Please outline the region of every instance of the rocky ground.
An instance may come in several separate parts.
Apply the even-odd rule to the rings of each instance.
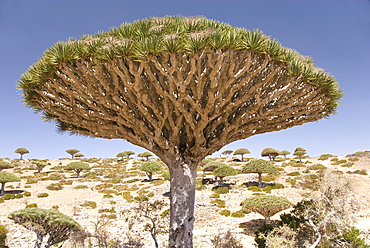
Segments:
[[[159,216],[168,206],[169,181],[165,180],[160,176],[165,170],[154,174],[155,181],[148,182],[144,173],[138,170],[141,160],[132,159],[117,163],[117,159],[83,159],[94,168],[82,178],[76,178],[74,174],[61,169],[72,160],[65,159],[50,161],[51,165],[43,169],[39,179],[33,181],[28,179],[35,176],[30,162],[24,161],[11,161],[20,164],[14,169],[8,169],[4,171],[12,172],[23,178],[21,182],[11,183],[6,183],[6,193],[13,193],[30,192],[31,196],[8,200],[0,204],[0,224],[6,225],[9,230],[7,243],[10,248],[24,248],[33,247],[36,237],[34,233],[16,224],[6,217],[13,211],[25,208],[28,204],[36,203],[38,207],[48,209],[55,208],[79,222],[89,233],[96,234],[96,224],[102,224],[101,219],[110,220],[99,229],[108,231],[108,239],[114,239],[123,240],[129,232],[133,238],[138,238],[144,243],[144,247],[154,247],[153,240],[144,226],[148,223],[148,219],[133,216],[134,210],[140,203],[138,196],[147,196],[150,202],[161,200],[165,204],[160,211],[153,212],[153,216]],[[203,173],[199,170],[196,195],[194,237],[194,247],[204,248],[212,247],[211,239],[219,233],[229,230],[243,243],[244,247],[254,247],[253,229],[263,217],[255,213],[251,213],[239,218],[220,215],[220,211],[227,209],[232,213],[241,210],[240,202],[254,193],[245,185],[257,181],[257,175],[251,174],[240,174],[226,178],[230,189],[229,193],[220,195],[220,199],[225,201],[225,208],[220,208],[212,199],[214,184],[200,184]],[[345,173],[363,169],[369,174],[370,156],[362,156],[337,157],[339,162],[348,161],[339,164],[334,161],[311,158],[304,159],[304,166],[296,167],[284,164],[289,163],[290,159],[275,163],[283,171],[278,178],[265,177],[266,183],[275,184],[283,184],[285,188],[272,190],[270,194],[287,197],[291,202],[297,203],[310,193],[309,184],[303,176],[318,173],[314,170],[306,170],[310,166],[318,163],[328,167],[327,171],[334,170],[339,170]],[[365,205],[369,204],[368,186],[370,181],[369,175],[348,174],[356,184],[357,190]],[[355,226],[365,232],[370,231],[370,209],[366,206],[363,211],[358,213],[359,219]],[[166,247],[167,233],[158,233],[159,247]],[[63,183],[63,189],[55,191],[45,188],[50,184],[59,182]],[[241,169],[244,163],[225,160],[236,168]],[[96,239],[90,238],[90,246],[87,241],[85,247],[96,247]],[[98,207],[81,206],[87,201],[95,202]],[[355,157],[359,159],[351,167],[342,166],[351,161]],[[49,197],[41,198],[37,197],[39,193],[48,193]],[[300,172],[300,176],[289,176],[288,174],[296,171]],[[72,247],[67,241],[62,247]],[[271,219],[280,219],[278,214]],[[129,197],[125,192],[131,192]],[[211,179],[212,175],[205,176]],[[121,178],[117,179],[120,174]]]

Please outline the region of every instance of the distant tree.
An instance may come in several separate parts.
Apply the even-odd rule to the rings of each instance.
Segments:
[[[23,159],[23,155],[26,154],[30,153],[29,152],[26,148],[19,148],[15,150],[14,153],[17,153],[21,155],[20,158],[21,159]]]
[[[63,168],[67,170],[72,170],[77,174],[77,178],[81,177],[80,176],[80,173],[84,170],[89,170],[92,168],[89,165],[89,164],[81,162],[72,162],[68,164]]]
[[[136,153],[132,151],[125,151],[125,152],[127,155],[128,160],[132,154],[133,155]]]
[[[68,149],[64,152],[66,152],[71,155],[72,160],[73,159],[75,154],[79,153],[80,151],[77,149]]]
[[[153,156],[153,154],[147,151],[148,152],[144,152],[137,155],[139,157],[144,158],[142,157],[146,158],[147,162],[149,159],[149,157]]]
[[[300,160],[301,163],[302,161],[302,156],[303,158],[306,154],[306,150],[303,148],[299,147],[297,148],[296,148],[293,154],[293,155],[298,157]]]
[[[121,152],[117,154],[116,157],[121,157],[123,161],[124,157],[126,157],[129,155],[125,152]]]
[[[226,156],[227,157],[228,157],[234,152],[231,150],[226,150],[221,153],[221,154]]]
[[[275,174],[279,174],[279,172],[276,167],[274,167],[272,163],[263,159],[255,159],[245,164],[242,170],[243,173],[257,173],[259,177],[258,182],[258,187],[262,188],[262,173]]]
[[[37,236],[37,240],[35,244],[34,248],[48,248],[54,245],[67,240],[74,234],[78,233],[83,231],[83,229],[79,223],[78,223],[70,217],[55,210],[51,210],[35,208],[28,208],[12,212],[8,217],[16,223],[19,224],[28,229],[35,232]],[[46,242],[43,238],[47,238]]]
[[[212,172],[219,167],[224,165],[228,165],[227,164],[222,162],[216,161],[212,161],[210,162],[206,162],[206,163],[202,168],[203,174],[203,178],[205,178],[206,172]],[[217,178],[217,177],[216,175],[215,182]]]
[[[0,172],[0,182],[1,184],[0,195],[4,195],[5,183],[10,182],[18,182],[22,180],[19,177],[12,173],[1,171]]]
[[[241,149],[236,149],[238,150],[234,151],[233,155],[241,155],[241,160],[244,161],[244,156],[245,154],[249,154],[250,152],[248,149],[244,148],[239,148]]]
[[[0,161],[0,171],[4,169],[7,169],[14,168],[14,165],[8,162],[4,161]]]
[[[33,163],[36,167],[38,173],[40,173],[42,169],[51,164],[49,163],[45,160],[34,159],[32,162],[32,165]]]
[[[153,172],[157,171],[161,169],[161,164],[157,162],[151,161],[147,161],[149,162],[145,162],[140,166],[140,170],[144,171],[147,175],[149,179],[149,181],[152,181],[152,176]]]
[[[237,174],[237,170],[234,168],[228,165],[221,165],[213,171],[213,174],[217,177],[219,178],[218,184],[221,186],[223,185],[223,179],[228,176],[233,176]]]
[[[287,198],[278,196],[268,195],[259,195],[254,197],[246,198],[241,204],[243,210],[247,210],[258,213],[265,217],[265,224],[269,224],[270,220],[270,217],[281,211],[291,207],[292,205]]]
[[[74,155],[76,158],[80,158],[85,156],[85,155],[81,153],[78,153]]]
[[[266,148],[261,152],[261,156],[264,157],[269,157],[270,161],[275,161],[275,159],[280,153],[281,152],[277,150],[272,148]]]
[[[281,151],[280,150],[280,155],[283,155],[285,159],[287,157],[285,156],[291,154],[289,151],[285,150]]]

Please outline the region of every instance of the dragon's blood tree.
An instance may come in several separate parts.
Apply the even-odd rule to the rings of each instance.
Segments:
[[[22,91],[25,104],[55,123],[60,131],[110,139],[123,139],[149,150],[159,157],[169,167],[171,186],[169,247],[192,247],[192,234],[194,218],[195,182],[196,169],[201,160],[231,142],[262,133],[284,129],[297,125],[318,120],[334,113],[341,97],[341,92],[334,78],[319,68],[315,68],[311,59],[280,45],[278,41],[272,40],[258,30],[252,31],[200,17],[170,17],[150,18],[124,24],[109,31],[56,43],[32,66],[22,75],[18,87]]]

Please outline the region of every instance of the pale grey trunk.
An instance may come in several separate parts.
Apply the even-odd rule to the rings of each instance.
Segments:
[[[41,248],[41,247],[43,240],[43,235],[37,234],[37,240],[35,244],[35,248]]]
[[[262,183],[262,173],[258,173],[259,178],[258,179],[258,187],[261,188],[262,188],[263,184]]]
[[[170,181],[170,219],[169,242],[169,248],[189,248],[193,247],[192,241],[193,233],[194,213],[195,193],[196,171],[196,166],[190,163],[176,162],[170,167],[170,172],[171,176]]]
[[[5,187],[5,183],[3,182],[1,183],[0,196],[4,194]]]

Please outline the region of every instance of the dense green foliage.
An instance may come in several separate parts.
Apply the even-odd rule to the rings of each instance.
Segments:
[[[74,220],[66,215],[54,210],[41,209],[37,208],[28,208],[12,212],[8,217],[16,223],[21,225],[30,230],[34,231],[37,235],[41,244],[43,237],[48,237],[47,244],[48,245],[44,247],[49,247],[55,244],[59,243],[68,239],[71,234],[82,231],[82,227]]]
[[[14,168],[14,165],[8,162],[4,161],[0,161],[0,171],[4,169]]]
[[[219,182],[220,186],[221,184],[222,186],[224,177],[231,176],[233,176],[237,174],[237,170],[234,168],[228,165],[221,165],[213,171],[213,175],[214,175],[220,179]]]
[[[266,224],[268,224],[269,220],[269,218],[279,212],[288,208],[292,206],[292,205],[287,198],[278,196],[268,195],[259,195],[254,197],[246,198],[241,204],[243,210],[247,210],[258,213],[264,216]]]
[[[279,172],[275,166],[269,161],[267,161],[263,159],[255,159],[248,162],[248,163],[243,166],[242,172],[245,173],[264,173],[275,174],[279,174]]]
[[[8,172],[0,171],[0,182],[1,186],[0,195],[3,195],[4,193],[4,191],[5,183],[10,182],[19,182],[21,179],[19,177],[12,173]]]
[[[76,174],[77,172],[77,177],[80,177],[80,173],[84,170],[88,170],[92,168],[89,165],[89,164],[82,162],[72,162],[68,164],[63,168],[66,170],[73,170]]]
[[[162,165],[160,163],[152,161],[146,161],[148,162],[144,162],[140,167],[140,170],[145,171],[147,175],[149,178],[149,180],[152,180],[152,176],[153,172],[160,170]]]

